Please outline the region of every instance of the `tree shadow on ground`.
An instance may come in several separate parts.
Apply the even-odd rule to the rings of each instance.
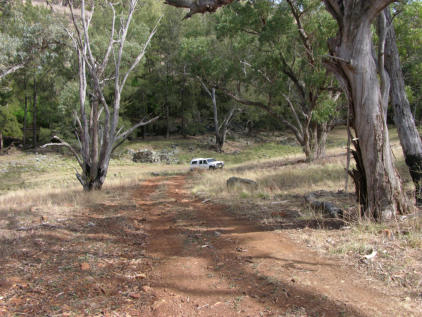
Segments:
[[[0,295],[3,301],[0,307],[10,313],[22,313],[33,316],[72,313],[91,315],[112,313],[139,315],[157,299],[156,294],[144,291],[143,287],[150,286],[154,289],[169,289],[180,294],[194,297],[225,296],[246,298],[255,305],[282,312],[297,307],[303,307],[309,315],[337,316],[343,314],[355,316],[368,316],[351,305],[326,296],[297,282],[293,272],[302,270],[314,274],[323,267],[335,269],[335,264],[322,259],[312,260],[288,257],[278,253],[277,245],[267,252],[256,252],[252,255],[241,247],[255,242],[256,236],[271,235],[271,227],[258,226],[229,214],[224,207],[216,205],[205,205],[200,201],[194,200],[179,191],[183,182],[167,181],[166,186],[161,186],[162,179],[156,178],[149,183],[125,190],[131,198],[121,206],[112,196],[108,202],[106,196],[102,202],[93,203],[83,212],[68,215],[66,219],[56,219],[50,223],[26,225],[23,231],[18,221],[8,221],[6,226],[0,226],[0,230],[14,231],[14,234],[0,236]],[[168,280],[154,278],[156,266],[175,257],[186,258],[195,257],[206,262],[213,274],[220,276],[224,283],[234,285],[230,288],[214,289],[197,286],[183,287],[177,280],[189,278],[189,275],[173,276]],[[27,216],[40,219],[42,211],[35,211]],[[273,271],[258,268],[272,265]]]

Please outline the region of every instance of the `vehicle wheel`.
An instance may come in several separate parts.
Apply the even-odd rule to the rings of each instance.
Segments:
[[[209,169],[210,170],[215,170],[215,167],[214,166],[210,166]]]

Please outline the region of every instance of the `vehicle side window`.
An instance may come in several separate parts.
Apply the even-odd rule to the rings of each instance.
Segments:
[[[203,164],[203,160],[200,160],[199,164]]]
[[[195,165],[199,162],[197,161],[191,161],[193,162],[190,164]]]

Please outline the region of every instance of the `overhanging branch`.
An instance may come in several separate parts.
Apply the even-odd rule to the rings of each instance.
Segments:
[[[24,64],[19,64],[14,66],[13,66],[6,70],[0,74],[0,80],[1,80],[8,75],[24,67]]]
[[[169,5],[182,8],[187,8],[191,10],[185,15],[184,19],[190,18],[193,14],[211,12],[215,12],[218,8],[229,4],[235,0],[165,0],[165,3]]]
[[[143,121],[143,120],[133,126],[132,127],[116,137],[114,142],[118,142],[125,139],[136,129],[142,126],[148,125],[149,124],[159,119],[159,116],[157,116],[147,121]]]
[[[53,142],[42,145],[41,148],[45,148],[49,146],[62,146],[66,147],[70,150],[77,160],[81,168],[83,168],[83,164],[81,159],[80,157],[74,148],[68,143],[64,141],[58,137],[57,136],[53,136],[51,140],[54,141],[59,141],[57,142]]]

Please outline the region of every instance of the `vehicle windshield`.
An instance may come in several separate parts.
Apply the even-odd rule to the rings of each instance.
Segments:
[[[210,163],[217,161],[214,159],[207,159],[207,162]]]

